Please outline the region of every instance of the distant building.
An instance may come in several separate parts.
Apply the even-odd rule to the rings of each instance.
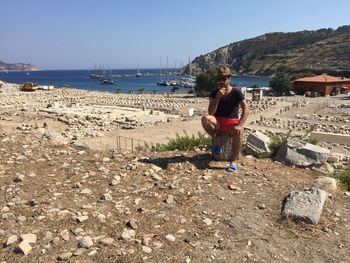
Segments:
[[[300,78],[293,81],[293,88],[296,93],[302,95],[308,93],[313,93],[317,92],[318,96],[325,96],[342,94],[346,94],[350,93],[350,79],[342,77],[336,77],[325,74],[322,74],[317,76]]]

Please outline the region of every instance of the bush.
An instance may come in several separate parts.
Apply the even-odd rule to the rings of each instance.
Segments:
[[[140,151],[148,150],[145,148],[147,148],[151,151],[155,151],[159,152],[164,151],[185,150],[195,150],[193,149],[198,148],[202,149],[204,148],[208,149],[211,145],[212,144],[211,140],[211,137],[208,136],[199,132],[197,136],[193,135],[189,136],[185,131],[183,135],[176,134],[176,138],[175,139],[171,139],[167,144],[159,144],[143,147],[138,147],[137,150]]]
[[[286,142],[291,136],[291,130],[288,130],[287,134],[283,135],[271,135],[270,138],[271,142],[270,146],[271,152],[275,153],[278,149],[282,143]]]
[[[332,177],[338,180],[340,188],[346,190],[346,191],[350,191],[350,167],[347,167],[345,170],[336,172],[332,174]]]

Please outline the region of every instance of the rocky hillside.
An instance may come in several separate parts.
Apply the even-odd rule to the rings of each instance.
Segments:
[[[270,33],[254,38],[232,43],[228,45],[196,58],[182,70],[188,73],[190,64],[193,73],[198,73],[221,64],[229,65],[237,74],[270,75],[276,72],[296,73],[309,71],[314,73],[327,72],[340,75],[350,75],[350,64],[348,63],[350,59],[350,26],[343,26],[336,29],[322,29],[315,31],[303,31],[291,33]]]
[[[0,71],[23,71],[27,70],[32,71],[38,70],[40,69],[31,64],[17,63],[12,63],[14,64],[7,63],[0,61]]]

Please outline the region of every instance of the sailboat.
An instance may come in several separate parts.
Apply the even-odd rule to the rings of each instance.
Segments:
[[[100,72],[99,74],[97,73],[96,65],[95,63],[95,67],[94,72],[96,72],[96,73],[93,73],[88,76],[92,79],[95,79],[100,80],[104,78],[104,75],[102,71],[101,64],[100,67]]]
[[[168,79],[162,80],[162,65],[161,56],[160,58],[160,64],[159,79],[160,79],[157,83],[158,86],[170,86],[170,83],[166,80]]]
[[[108,77],[102,77],[104,78],[100,79],[100,83],[103,84],[114,84],[114,80],[112,80],[111,75],[111,70],[109,70],[109,75]],[[105,76],[105,74],[103,75]]]
[[[30,75],[30,73],[28,69],[26,71],[26,75]]]
[[[141,77],[142,76],[140,72],[139,71],[139,64],[137,67],[137,72],[136,77]]]

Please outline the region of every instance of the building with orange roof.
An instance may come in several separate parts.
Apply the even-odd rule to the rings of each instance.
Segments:
[[[350,79],[342,77],[336,77],[325,74],[322,74],[317,76],[300,78],[293,81],[293,88],[296,93],[302,95],[309,93],[313,93],[317,92],[318,96],[325,96],[343,94],[348,94],[350,91]]]

